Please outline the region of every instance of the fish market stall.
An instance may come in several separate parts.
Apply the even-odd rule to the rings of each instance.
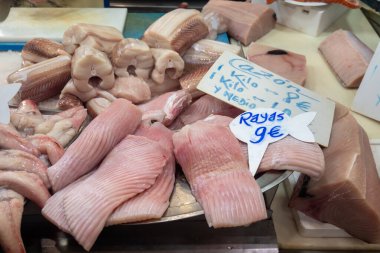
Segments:
[[[370,60],[359,54],[372,55],[380,39],[359,9],[346,11],[331,25],[317,35],[312,36],[285,26],[274,19],[276,10],[257,3],[240,3],[248,14],[255,5],[252,16],[235,17],[232,13],[242,11],[229,1],[213,1],[206,4],[202,12],[194,9],[175,9],[164,13],[134,12],[126,8],[82,9],[77,11],[101,11],[114,17],[96,24],[90,20],[68,24],[58,35],[44,36],[44,27],[37,36],[19,32],[18,39],[1,37],[0,45],[0,80],[5,102],[10,108],[9,124],[0,123],[0,199],[3,210],[11,219],[0,217],[0,222],[13,230],[0,231],[0,242],[5,252],[70,252],[99,251],[164,252],[279,252],[289,250],[380,250],[380,232],[375,229],[361,230],[343,226],[348,231],[336,233],[337,227],[324,227],[313,220],[313,226],[305,227],[305,213],[316,218],[341,220],[327,211],[307,208],[322,202],[307,202],[315,196],[334,199],[342,196],[364,202],[357,207],[373,217],[374,225],[380,218],[380,212],[373,189],[380,189],[380,180],[375,170],[379,168],[380,122],[350,110],[359,85]],[[338,57],[327,58],[331,53],[327,51],[336,44],[328,40],[340,28],[348,34],[339,34],[342,45],[360,45],[360,49],[352,48],[366,67],[340,72],[339,65],[349,68],[346,62],[331,63]],[[334,157],[340,157],[346,166],[344,192],[338,187],[334,196],[321,194],[340,178],[330,170],[337,163]],[[263,97],[258,89],[249,98],[243,97],[262,85],[243,75],[247,72],[253,78],[260,74],[273,83],[260,90],[271,95]],[[233,128],[243,123],[250,127],[256,123],[269,125],[254,127],[257,139],[243,138],[241,127]],[[224,78],[225,86],[208,88],[214,77],[222,78],[227,71],[240,81],[233,83]],[[272,107],[261,112],[263,122],[253,116],[255,110],[269,101]],[[245,62],[234,70],[226,70],[228,61]],[[252,145],[265,139],[265,134],[272,137],[261,146]],[[289,105],[301,95],[305,96],[305,101]],[[359,157],[351,168],[350,157]],[[74,11],[66,9],[60,15],[65,16]],[[72,22],[76,17],[70,15],[65,18]],[[0,24],[0,31],[5,27],[7,20]],[[357,168],[363,165],[364,177]],[[273,127],[271,121],[278,121],[280,125]],[[287,95],[274,100],[281,92]],[[251,30],[255,26],[260,26],[262,30]],[[22,51],[6,52],[7,48]],[[367,225],[369,220],[364,218],[362,224]],[[324,40],[327,47],[320,48]],[[320,205],[328,210],[329,205]]]

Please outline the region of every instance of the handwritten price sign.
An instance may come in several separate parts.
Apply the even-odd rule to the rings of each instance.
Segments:
[[[324,146],[328,146],[335,106],[334,102],[263,68],[247,60],[229,52],[224,52],[218,59],[206,74],[197,87],[198,89],[224,101],[245,111],[260,108],[271,108],[283,112],[285,115],[293,117],[299,114],[312,111],[317,112],[316,118],[310,126],[317,142]]]
[[[283,112],[278,110],[267,108],[261,108],[248,111],[241,114],[230,123],[230,128],[234,135],[241,141],[247,143],[248,147],[249,163],[250,171],[254,176],[256,172],[267,148],[270,143],[280,140],[288,135],[305,142],[316,142],[313,134],[307,126],[312,122],[316,115],[316,112],[309,112],[298,115],[292,118]]]

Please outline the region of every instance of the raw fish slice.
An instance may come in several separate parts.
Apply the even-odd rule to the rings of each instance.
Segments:
[[[41,153],[42,154],[46,154],[48,157],[51,164],[55,164],[63,155],[65,151],[64,150],[62,146],[54,139],[46,135],[37,134],[27,138]]]
[[[50,194],[41,179],[36,174],[23,171],[0,171],[0,186],[2,186],[11,189],[16,192],[24,196],[32,201],[42,208],[50,196]]]
[[[251,43],[247,49],[246,56],[248,60],[287,79],[296,83],[303,86],[305,82],[307,76],[306,63],[306,57],[302,55],[288,51],[254,43]]]
[[[157,115],[157,111],[162,111],[165,115],[161,122],[166,126],[170,125],[177,117],[191,102],[191,95],[186,91],[182,90],[178,90],[178,91],[166,93],[146,103],[139,106],[140,109],[144,114],[151,113],[153,110],[155,115]]]
[[[86,250],[90,250],[95,241],[102,230],[109,216],[115,208],[122,203],[147,189],[153,185],[157,177],[162,171],[168,159],[166,152],[157,142],[150,140],[145,137],[129,135],[122,141],[110,152],[96,171],[90,176],[84,180],[71,190],[70,194],[66,194],[62,200],[63,202],[65,216],[71,233],[75,238]]]
[[[12,126],[3,124],[0,124],[0,148],[7,149],[15,149],[27,152],[33,155],[38,156],[40,155],[39,151],[34,147],[32,143],[31,143],[20,135]]]
[[[267,216],[264,200],[259,186],[248,170],[248,164],[240,149],[239,142],[226,127],[214,125],[203,121],[199,121],[189,126],[186,126],[178,132],[174,134],[173,139],[175,156],[181,167],[191,187],[193,194],[204,209],[208,225],[216,228],[223,227],[230,227],[246,225],[266,218]]]
[[[91,122],[83,131],[79,136],[67,149],[65,153],[57,163],[48,169],[48,175],[51,181],[54,191],[58,191],[78,178],[93,169],[105,156],[111,149],[127,135],[134,132],[141,120],[141,111],[129,101],[122,99],[117,99],[115,102]]]
[[[13,126],[15,126],[19,131],[23,131],[24,132],[28,135],[34,133],[34,129],[37,125],[41,124],[44,120],[44,119],[36,104],[33,100],[23,100],[19,105],[17,109],[17,110],[11,112],[10,120]]]
[[[158,83],[151,79],[147,79],[146,81],[149,86],[151,92],[151,96],[154,97],[159,96],[165,93],[178,90],[180,86],[179,80],[177,79],[172,79],[167,75],[169,74],[165,74],[163,83]]]
[[[21,55],[23,62],[29,62],[33,64],[36,63],[52,58],[56,57],[60,55],[68,55],[68,54],[64,49],[63,45],[62,44],[52,40],[41,38],[35,38],[30,40],[24,45],[24,46],[22,50]]]
[[[144,136],[152,140],[159,142],[162,148],[166,150],[169,159],[162,172],[157,178],[152,187],[125,202],[115,210],[107,220],[107,225],[112,225],[130,222],[142,221],[144,220],[161,218],[169,205],[169,199],[174,187],[175,177],[175,161],[173,153],[172,131],[168,129],[158,122],[156,122],[150,126],[142,124],[138,129],[135,134],[139,136]]]
[[[356,121],[351,114],[343,114],[347,109],[342,109],[338,105],[336,110],[339,114],[333,124],[329,147],[323,150],[325,156],[326,166],[326,170],[323,177],[319,180],[311,180],[305,176],[301,176],[297,184],[290,202],[290,206],[295,208],[316,219],[325,222],[336,225],[355,237],[370,243],[380,243],[380,180],[376,170],[376,167],[369,143],[368,137],[364,131]]]
[[[116,80],[113,88],[108,91],[116,97],[120,98],[124,98],[136,104],[141,103],[147,101],[151,98],[151,92],[148,84],[141,78],[132,75],[125,77],[118,77]]]
[[[44,183],[46,187],[50,187],[50,183],[47,174],[47,168],[45,164],[41,160],[34,156],[30,154],[23,151],[15,150],[2,150],[0,153],[0,171],[22,171],[37,174]]]
[[[235,117],[242,113],[242,111],[224,102],[209,95],[204,95],[193,103],[183,112],[179,115],[174,123],[169,127],[172,129],[179,129],[184,126],[195,122],[199,120],[203,119],[212,114],[217,115],[222,115],[231,117]]]
[[[339,29],[330,35],[319,45],[319,49],[323,56],[342,82],[342,85],[347,88],[358,88],[367,69],[370,61],[373,55],[373,51],[353,34],[352,32]]]
[[[245,45],[247,46],[253,41],[257,40],[272,30],[276,23],[274,11],[265,5],[247,2],[227,1],[210,1],[203,7],[202,12],[213,12],[222,16],[227,22],[227,30],[228,34]]]
[[[205,93],[197,89],[197,87],[199,83],[208,71],[211,66],[212,65],[205,65],[200,67],[193,69],[189,71],[185,74],[180,77],[179,80],[180,83],[182,88],[190,93],[193,99],[197,98],[205,94]]]
[[[2,248],[5,253],[22,253],[26,252],[24,246],[20,230],[23,210],[24,202],[24,198],[19,194],[9,189],[4,188],[0,188],[0,244]]]

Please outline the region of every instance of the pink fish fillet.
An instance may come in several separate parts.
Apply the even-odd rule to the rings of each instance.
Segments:
[[[103,161],[97,170],[91,175],[81,181],[72,187],[70,191],[63,195],[58,194],[53,196],[46,205],[43,210],[43,216],[53,218],[50,213],[54,213],[56,217],[63,217],[53,210],[63,208],[67,226],[69,231],[75,238],[86,250],[90,250],[114,209],[127,200],[142,192],[153,185],[157,177],[162,171],[168,159],[166,152],[156,141],[149,140],[145,137],[129,135],[116,146],[112,150]],[[62,204],[51,207],[50,205],[55,203]],[[54,201],[55,198],[59,198],[59,201]]]
[[[302,55],[289,51],[255,43],[252,43],[248,46],[246,56],[248,60],[285,78],[298,84],[303,86],[305,83],[307,75],[306,62],[306,57]]]
[[[36,156],[40,155],[39,151],[27,140],[20,135],[12,126],[3,124],[0,124],[0,148],[9,149],[14,149],[21,150],[27,152]]]
[[[330,35],[319,45],[319,49],[323,56],[342,82],[342,85],[347,88],[358,88],[367,69],[370,61],[373,55],[373,51],[353,34],[352,32],[339,29]]]
[[[263,196],[259,186],[251,174],[248,169],[248,164],[240,149],[239,142],[226,127],[213,125],[203,121],[199,121],[191,125],[186,126],[173,135],[173,139],[175,156],[181,167],[191,187],[193,194],[204,210],[207,221],[209,225],[215,228],[240,226],[247,225],[266,218],[267,214]]]
[[[30,173],[22,171],[0,171],[0,185],[13,190],[18,193],[29,199],[35,203],[42,208],[47,200],[50,196],[50,194],[42,181],[38,176],[33,173]]]
[[[346,109],[340,109],[338,105],[335,112],[340,111],[333,124],[329,146],[323,150],[326,162],[326,170],[322,178],[319,180],[310,179],[306,176],[301,176],[295,188],[291,199],[289,205],[320,221],[329,223],[341,228],[353,236],[369,243],[380,243],[380,179],[376,169],[374,158],[371,149],[368,137],[365,132],[350,113],[345,113]]]
[[[184,126],[195,122],[199,120],[203,119],[212,114],[217,115],[222,115],[231,117],[235,117],[242,113],[243,111],[232,106],[224,102],[209,95],[205,95],[200,98],[194,102],[183,112],[179,115],[175,121],[170,127],[172,129],[179,129]]]
[[[24,198],[19,194],[9,189],[4,188],[0,188],[0,244],[2,248],[5,253],[22,253],[26,252],[24,246],[20,231],[24,202]]]
[[[291,170],[298,171],[318,180],[324,174],[325,166],[324,156],[322,150],[318,144],[314,143],[308,143],[300,141],[292,137],[288,136],[283,139],[269,145],[263,157],[257,172],[264,172],[270,170]],[[227,127],[229,130],[229,124],[233,119],[225,116],[217,115],[211,115],[202,121],[212,124]],[[246,143],[239,142],[242,151],[248,162],[248,148]]]
[[[139,107],[143,112],[146,119],[154,115],[154,118],[157,119],[155,116],[161,112],[163,113],[164,117],[161,122],[166,126],[169,126],[177,117],[183,110],[189,106],[192,100],[190,93],[184,90],[177,90],[179,91],[165,93],[144,104],[140,105]]]
[[[155,183],[150,188],[125,202],[116,209],[107,220],[107,225],[113,225],[123,223],[141,221],[151,219],[157,219],[162,217],[169,205],[169,199],[174,188],[175,176],[175,161],[173,153],[172,135],[173,135],[172,131],[168,129],[160,123],[156,122],[150,126],[148,125],[141,125],[138,129],[135,134],[139,136],[144,136],[159,143],[163,149],[165,149],[169,158],[167,163],[163,169],[163,171],[157,178]]]
[[[46,135],[38,134],[26,138],[43,154],[46,154],[48,157],[51,164],[55,164],[63,155],[65,151],[64,150],[62,146],[54,139],[53,138]]]
[[[54,191],[58,191],[78,178],[93,169],[106,155],[111,149],[127,135],[134,132],[141,120],[141,111],[134,105],[130,102],[124,99],[117,99],[104,111],[91,122],[83,131],[80,135],[67,149],[65,153],[58,162],[48,169],[48,175],[52,184]]]
[[[50,188],[50,182],[47,175],[47,167],[41,160],[34,156],[26,152],[18,150],[2,150],[0,153],[0,171],[22,171],[36,174],[44,183],[46,187]]]

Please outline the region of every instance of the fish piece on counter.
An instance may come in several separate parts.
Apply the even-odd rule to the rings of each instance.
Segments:
[[[208,27],[199,11],[194,9],[183,9],[179,8],[167,13],[148,27],[143,36],[143,40],[152,48],[157,48],[170,49],[176,51],[182,56],[189,47],[195,42],[206,37],[208,34]]]
[[[22,171],[36,174],[42,180],[46,187],[50,188],[50,183],[47,174],[47,166],[39,159],[35,156],[23,151],[17,150],[0,150],[0,171]]]
[[[227,20],[228,29],[227,30],[228,34],[245,45],[246,46],[262,37],[273,29],[276,22],[275,14],[272,9],[265,5],[249,2],[227,1],[210,1],[203,7],[202,12],[213,12],[219,14]]]
[[[10,125],[0,124],[0,148],[7,149],[14,149],[24,151],[39,157],[40,153],[37,148],[34,147],[34,145],[20,135],[20,134],[14,127]]]
[[[61,55],[20,69],[10,74],[7,79],[7,83],[20,83],[22,84],[21,88],[16,96],[19,100],[30,99],[39,102],[59,94],[62,89],[69,80],[71,72],[71,57],[68,55]]]
[[[185,110],[180,114],[170,127],[172,129],[179,129],[186,125],[193,123],[199,120],[203,119],[212,114],[215,115],[221,115],[228,116],[234,118],[243,112],[239,109],[220,100],[209,95],[205,95],[200,98],[194,102]]]
[[[141,78],[132,75],[125,77],[120,77],[116,78],[113,89],[107,91],[118,98],[123,98],[128,100],[136,104],[141,103],[147,101],[151,98],[151,93],[149,85]]]
[[[57,103],[59,109],[62,110],[67,110],[71,108],[79,106],[83,106],[82,102],[81,101],[77,96],[67,93],[63,94],[62,93]],[[70,79],[71,81],[72,83],[72,79]]]
[[[43,182],[37,174],[31,173],[23,171],[10,171],[0,170],[0,186],[8,188],[18,193],[32,201],[36,204],[41,208],[43,207],[50,196],[50,194],[47,188]]]
[[[65,96],[70,95],[74,96],[80,100],[80,101],[85,102],[89,101],[89,100],[98,96],[98,89],[94,87],[94,88],[89,89],[88,91],[84,91],[77,89],[76,85],[74,84],[73,79],[70,79],[66,84],[62,90],[60,96],[60,100],[64,99]]]
[[[73,54],[76,49],[81,45],[86,45],[91,46],[105,53],[110,54],[113,48],[117,43],[123,39],[123,36],[121,32],[115,28],[110,26],[107,26],[91,24],[80,23],[71,26],[64,32],[63,37],[63,44],[65,49],[68,53]]]
[[[195,99],[205,94],[205,93],[197,89],[197,86],[204,76],[208,71],[212,65],[204,65],[202,66],[197,68],[189,71],[190,72],[187,72],[179,78],[180,86],[181,84],[182,89],[188,91],[191,95],[193,99]]]
[[[28,135],[34,134],[34,130],[37,125],[41,124],[44,120],[44,119],[41,113],[38,108],[37,104],[32,100],[23,100],[15,111],[11,111],[10,120],[10,121],[14,127],[15,126],[18,130],[23,132],[27,134]]]
[[[58,193],[63,207],[65,220],[68,225],[69,231],[75,238],[86,250],[90,250],[104,226],[109,216],[115,208],[127,200],[142,192],[153,185],[156,179],[163,169],[168,159],[164,149],[155,141],[150,140],[146,137],[129,135],[125,138],[116,146],[112,150],[103,161],[97,170],[91,175],[84,179],[63,196]],[[50,203],[60,203],[54,200],[56,195],[53,195],[42,211],[43,215],[54,223],[53,216],[50,216],[50,212],[56,215],[56,209],[61,206],[50,206]],[[95,120],[101,116],[100,114]]]
[[[62,146],[53,138],[49,136],[41,134],[37,134],[26,138],[39,150],[41,154],[46,154],[51,164],[55,164],[63,155],[65,151],[64,150]]]
[[[226,127],[213,125],[203,121],[199,121],[191,125],[185,127],[173,135],[173,139],[175,156],[183,171],[195,197],[204,210],[207,221],[210,227],[218,228],[223,227],[231,227],[247,225],[266,218],[267,214],[263,196],[259,186],[250,172],[248,168],[248,164],[241,151],[238,141]]]
[[[151,79],[146,80],[146,81],[150,88],[151,93],[151,97],[155,97],[163,94],[169,92],[174,91],[179,89],[180,85],[180,84],[178,79],[173,79],[169,78],[167,74],[165,74],[163,83],[160,84]]]
[[[144,41],[131,38],[121,40],[113,49],[111,61],[114,67],[115,75],[122,77],[126,77],[130,75],[134,75],[144,79],[148,79],[153,68],[154,64],[154,60],[151,51],[149,47]]]
[[[83,92],[87,92],[91,91],[94,87],[98,87],[102,89],[110,89],[114,86],[115,78],[112,65],[107,55],[103,52],[94,48],[86,46],[81,46],[76,49],[72,59],[71,69],[72,68],[71,74],[74,85],[78,91]]]
[[[201,13],[203,16],[204,20],[207,25],[209,30],[209,35],[208,33],[207,39],[215,40],[216,39],[218,34],[222,33],[227,32],[228,26],[227,21],[224,17],[217,13],[212,11],[206,12],[208,11],[204,11]]]
[[[298,84],[303,86],[305,83],[307,75],[306,62],[306,57],[302,55],[289,51],[255,43],[251,43],[247,49],[246,56],[248,60],[285,78]]]
[[[258,172],[264,172],[270,170],[292,170],[300,172],[307,175],[316,180],[320,179],[323,175],[325,170],[325,162],[321,147],[316,143],[309,143],[298,140],[290,136],[289,136],[270,144],[265,152],[258,169]]]
[[[130,102],[124,99],[117,99],[104,111],[93,120],[89,124],[72,144],[68,148],[60,160],[51,167],[48,168],[48,175],[52,184],[53,188],[55,192],[63,188],[94,168],[107,154],[109,151],[127,135],[133,133],[140,123],[142,114],[138,108]]]
[[[351,32],[340,29],[331,34],[319,44],[319,49],[322,55],[341,81],[342,85],[347,88],[358,88],[367,69],[370,61],[373,55],[373,51]]]
[[[151,74],[151,77],[156,83],[161,84],[165,81],[165,75],[172,79],[177,79],[182,75],[184,67],[184,62],[181,56],[176,52],[172,50],[168,49],[158,49],[152,48],[151,50],[154,60],[154,68]]]
[[[69,55],[64,49],[63,44],[55,41],[43,38],[35,38],[28,41],[24,46],[21,52],[21,56],[23,60],[23,66],[25,66],[36,63],[62,55]]]
[[[26,253],[21,235],[21,223],[24,205],[24,197],[12,190],[4,188],[0,188],[0,245],[5,253]]]
[[[64,147],[74,138],[79,131],[80,127],[86,118],[87,116],[87,111],[82,106],[78,106],[59,113],[49,117],[49,118],[35,128],[35,133],[40,134],[45,134],[57,140],[60,145]]]
[[[377,170],[367,134],[365,132],[350,113],[344,114],[347,109],[343,110],[337,105],[336,110],[342,111],[333,123],[329,146],[323,150],[325,158],[326,169],[324,174],[320,180],[311,179],[301,174],[293,193],[289,205],[294,208],[322,222],[327,222],[345,230],[345,231],[353,236],[369,243],[380,243],[380,180]]]
[[[134,135],[146,137],[159,143],[162,148],[164,149],[167,154],[168,160],[161,173],[157,178],[154,184],[148,189],[123,203],[116,209],[113,212],[107,220],[107,225],[112,225],[124,223],[141,221],[161,218],[164,213],[167,209],[169,205],[169,199],[174,188],[175,176],[175,160],[173,152],[173,147],[172,138],[173,132],[158,122],[151,124],[141,124]]]
[[[157,120],[162,123],[166,126],[169,126],[177,117],[179,115],[190,105],[191,101],[191,95],[187,91],[183,90],[179,90],[174,92],[169,92],[155,98],[148,102],[144,104],[139,105],[139,109],[144,113],[145,118],[150,118],[145,115],[147,114],[154,115],[161,114],[158,112],[162,111],[164,116],[162,120],[163,121]]]
[[[94,98],[90,100],[86,103],[86,107],[90,116],[94,118],[97,116],[107,108],[111,105],[111,102],[104,98],[100,97],[98,98]]]
[[[195,68],[205,65],[211,66],[219,57],[221,55],[226,51],[242,56],[243,54],[241,47],[237,45],[233,45],[221,42],[208,39],[202,39],[193,44],[186,52],[183,57],[185,64],[185,71],[190,71]]]

